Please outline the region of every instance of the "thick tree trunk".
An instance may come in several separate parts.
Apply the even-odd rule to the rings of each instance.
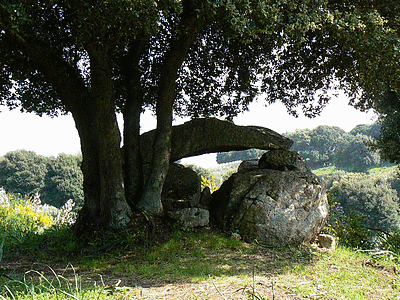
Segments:
[[[125,200],[123,184],[122,154],[120,150],[120,143],[121,139],[115,115],[112,74],[106,51],[101,49],[101,44],[91,45],[88,50],[91,66],[91,88],[87,87],[76,68],[67,63],[57,52],[45,43],[35,43],[18,35],[17,31],[12,31],[8,37],[13,45],[27,56],[34,66],[40,70],[57,93],[68,111],[72,113],[80,138],[83,158],[82,169],[84,177],[84,189],[85,201],[77,222],[77,228],[86,231],[94,231],[104,227],[113,228],[125,226],[129,220],[131,211]]]
[[[90,53],[92,88],[89,113],[83,121],[79,115],[74,116],[80,136],[83,159],[82,169],[84,176],[84,184],[85,202],[78,221],[78,226],[89,226],[94,227],[91,231],[100,227],[113,228],[124,227],[130,220],[131,211],[125,199],[123,183],[123,166],[122,154],[120,150],[121,139],[114,109],[114,100],[111,73],[106,57],[96,51]],[[79,126],[82,122],[83,126]]]

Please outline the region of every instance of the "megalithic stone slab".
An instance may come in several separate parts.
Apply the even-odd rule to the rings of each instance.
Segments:
[[[267,150],[283,149],[288,150],[292,146],[293,141],[267,128],[256,126],[243,126],[235,125],[233,122],[220,120],[215,118],[198,118],[173,127],[172,135],[171,156],[170,161],[173,162],[183,158],[209,153],[244,150],[253,148]],[[156,131],[152,130],[141,135],[141,152],[144,165],[150,163],[152,156],[152,147],[155,137]]]

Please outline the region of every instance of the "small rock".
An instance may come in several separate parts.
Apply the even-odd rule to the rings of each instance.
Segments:
[[[231,234],[231,238],[234,240],[240,241],[241,239],[241,235],[237,233],[235,233],[235,232]]]
[[[317,238],[318,242],[318,246],[321,248],[324,248],[328,250],[335,251],[336,247],[336,242],[334,237],[330,235],[326,234],[319,234]]]
[[[258,163],[258,167],[261,169],[268,169],[284,171],[290,170],[294,170],[306,172],[310,172],[310,168],[306,164],[298,153],[294,151],[284,150],[272,150],[263,154]]]

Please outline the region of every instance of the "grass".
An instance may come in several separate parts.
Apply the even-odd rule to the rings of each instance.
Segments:
[[[396,164],[395,166],[391,165],[392,166],[388,165],[390,166],[385,166],[374,168],[369,169],[368,172],[369,175],[377,176],[383,176],[392,175],[398,173],[399,169],[399,168]]]
[[[297,292],[303,295],[311,298],[326,299],[398,299],[400,296],[400,290],[397,284],[398,276],[396,274],[397,266],[393,261],[387,260],[376,261],[367,255],[358,253],[344,248],[340,248],[331,255],[323,255],[312,265],[298,272],[289,272],[293,279],[292,289]]]
[[[329,167],[325,167],[313,170],[312,171],[314,174],[320,177],[328,176],[332,174],[337,170],[335,166],[327,166]]]
[[[397,165],[393,165],[388,163],[389,164],[384,164],[378,167],[370,168],[367,171],[369,175],[378,176],[384,176],[391,175],[398,171],[398,169],[399,169]],[[335,166],[327,166],[329,167],[325,167],[317,169],[312,170],[312,172],[318,176],[323,177],[329,176],[333,174],[338,171],[344,171],[339,169],[338,168],[337,170]]]
[[[22,235],[15,232],[15,224],[24,229],[24,219],[9,213],[9,225],[4,225],[5,239],[0,231],[2,258],[0,255],[0,299],[40,300],[55,299],[216,299],[400,299],[399,275],[400,259],[396,253],[388,252],[386,256],[377,257],[368,252],[357,251],[339,246],[335,252],[322,252],[309,245],[295,247],[271,248],[257,242],[247,243],[235,240],[213,229],[184,230],[158,222],[157,232],[150,241],[146,241],[146,231],[139,221],[133,228],[118,232],[99,232],[89,237],[77,236],[66,226],[58,226],[47,229],[28,231]],[[19,239],[12,238],[14,233]]]
[[[37,264],[28,257],[21,258],[26,264],[16,265],[12,256],[6,257],[3,263],[7,277],[0,275],[1,299],[202,299],[398,299],[400,295],[397,271],[399,265],[397,256],[376,259],[370,255],[339,247],[334,253],[320,253],[309,246],[291,247],[276,249],[268,248],[256,243],[246,243],[234,240],[210,229],[205,229],[188,232],[176,230],[170,237],[155,243],[151,247],[131,244],[130,250],[125,246],[114,247],[112,251],[95,253],[85,258],[84,253],[93,253],[92,249],[84,249],[83,256],[71,256],[71,264],[66,265],[57,257],[48,256],[45,260],[45,264]],[[38,257],[47,257],[44,253]]]

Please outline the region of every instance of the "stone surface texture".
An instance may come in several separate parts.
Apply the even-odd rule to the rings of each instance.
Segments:
[[[282,149],[277,150],[272,150],[267,152],[262,155],[258,162],[258,168],[263,169],[271,169],[284,171],[287,170],[296,170],[300,171],[309,172],[310,168],[306,164],[298,153],[294,151],[290,151]]]
[[[255,126],[240,126],[236,125],[232,122],[220,120],[215,118],[201,118],[192,120],[180,125],[173,126],[171,145],[171,156],[170,161],[173,162],[185,157],[194,156],[209,153],[239,150],[244,150],[254,148],[266,150],[279,149],[288,149],[292,146],[293,142],[289,139],[267,128]],[[152,156],[152,147],[155,136],[155,130],[141,134],[140,141],[140,145],[143,163],[146,164],[150,163]]]
[[[318,247],[328,249],[326,250],[334,251],[336,248],[336,242],[334,237],[330,235],[326,234],[319,234],[317,238],[318,243]]]
[[[187,228],[205,227],[209,225],[209,211],[205,209],[199,208],[187,208],[176,211],[172,211],[168,212],[168,216],[174,220],[181,226]]]
[[[291,170],[281,170],[280,165],[288,166],[289,162],[295,155],[289,155],[289,161],[282,160],[278,165],[278,169],[253,169],[233,174],[221,187],[218,191],[214,192],[210,207],[210,212],[213,220],[225,230],[238,231],[244,240],[251,241],[255,239],[276,246],[283,246],[289,244],[298,244],[310,242],[314,239],[323,227],[328,214],[328,205],[324,183],[307,168],[302,167]]]

